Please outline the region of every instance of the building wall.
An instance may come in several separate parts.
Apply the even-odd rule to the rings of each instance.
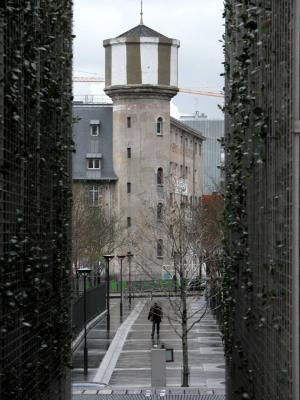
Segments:
[[[75,146],[75,152],[73,156],[73,190],[84,190],[86,202],[98,198],[97,205],[105,208],[115,215],[117,212],[122,221],[128,241],[124,248],[117,251],[127,253],[130,246],[136,257],[138,253],[148,253],[139,264],[150,263],[156,276],[161,276],[162,266],[167,262],[165,258],[158,259],[156,253],[156,244],[152,233],[145,234],[145,220],[151,215],[155,216],[151,223],[156,225],[156,207],[159,202],[165,204],[179,196],[175,189],[179,181],[183,181],[187,188],[183,195],[190,201],[198,202],[202,191],[202,167],[201,160],[202,139],[201,135],[174,119],[170,119],[170,105],[169,100],[157,97],[148,99],[142,98],[115,100],[113,114],[111,107],[103,104],[75,104],[73,113],[79,122],[74,125],[73,134]],[[91,152],[91,146],[97,146],[96,150],[101,154],[101,162],[103,166],[94,179],[89,179],[86,175],[86,154]],[[100,135],[93,138],[90,134],[90,121],[100,121]],[[134,278],[139,279],[146,278],[143,269],[137,266],[133,270]],[[163,185],[157,186],[157,174],[158,168],[163,168]],[[157,135],[157,120],[161,117],[163,122],[161,135]],[[112,263],[111,270],[119,271],[119,266]],[[127,193],[127,182],[131,182],[131,193]],[[127,218],[131,219],[131,227],[127,227]],[[128,158],[128,149],[130,149],[130,158]],[[130,118],[130,128],[127,119]],[[123,270],[128,275],[128,269]]]
[[[295,54],[295,26],[299,19],[295,14],[296,1],[283,0],[272,2],[263,0],[258,9],[246,10],[246,5],[236,8],[234,0],[226,2],[226,78],[226,135],[225,139],[226,161],[226,267],[224,271],[225,297],[224,321],[226,352],[228,365],[227,398],[233,400],[242,398],[272,400],[299,399],[299,345],[295,345],[299,339],[299,316],[296,311],[299,306],[299,263],[294,261],[294,255],[299,253],[298,217],[293,218],[294,212],[298,212],[299,195],[297,191],[299,176],[294,173],[299,167],[299,159],[295,158],[294,112],[295,66],[292,54]]]
[[[118,181],[116,185],[116,210],[123,219],[126,226],[127,218],[131,218],[131,225],[129,229],[136,252],[148,253],[147,259],[159,275],[164,260],[156,260],[156,248],[153,244],[153,236],[144,233],[145,243],[141,243],[142,237],[136,243],[136,237],[145,225],[145,219],[150,206],[154,209],[159,200],[164,198],[164,186],[157,186],[157,177],[158,167],[163,169],[164,179],[167,179],[169,171],[170,149],[170,101],[158,97],[154,99],[140,98],[124,98],[120,100],[114,99],[113,110],[113,162]],[[156,123],[159,116],[163,121],[163,134],[158,136],[156,132]],[[131,118],[131,126],[127,128],[127,118]],[[127,148],[131,148],[131,158],[128,158]],[[128,184],[130,184],[130,193],[128,193]]]
[[[106,104],[84,103],[86,104],[73,103],[73,114],[75,121],[73,131],[73,136],[75,151],[72,158],[73,170],[73,180],[86,180],[91,181],[96,180],[107,181],[116,179],[113,169],[112,152],[112,104]],[[88,169],[88,160],[93,158],[99,159],[99,169]],[[98,135],[93,135],[92,128],[93,125],[98,126]]]
[[[221,140],[224,136],[224,120],[211,120],[196,113],[195,115],[183,116],[179,120],[194,129],[199,130],[206,139],[203,144],[203,177],[204,181],[203,186],[203,190],[205,194],[211,194],[219,191],[222,180],[221,171],[220,167],[224,161],[222,158],[223,151],[221,145]]]
[[[113,153],[114,167],[118,180],[116,184],[116,210],[123,219],[124,225],[128,225],[128,218],[130,218],[130,227],[128,227],[128,241],[125,247],[135,254],[133,261],[133,272],[142,278],[153,276],[159,278],[163,275],[164,265],[170,264],[170,252],[165,251],[163,257],[157,257],[157,240],[162,239],[159,235],[159,225],[156,220],[156,210],[159,202],[166,206],[171,199],[175,200],[176,192],[175,187],[179,178],[184,181],[188,190],[183,194],[190,200],[197,201],[201,195],[201,151],[202,137],[197,132],[193,132],[178,121],[170,120],[170,101],[158,95],[154,97],[137,97],[131,96],[114,99],[113,106]],[[157,177],[159,168],[163,169],[163,184],[158,184]],[[162,133],[157,135],[157,122],[160,117],[162,121]],[[128,158],[128,148],[132,154]],[[130,118],[130,127],[128,127],[128,118]],[[128,193],[128,184],[130,184],[130,193]]]
[[[1,4],[0,19],[6,23],[0,23],[0,191],[1,195],[0,216],[0,325],[1,338],[0,350],[0,400],[64,400],[70,398],[69,364],[71,335],[70,312],[70,189],[71,105],[71,54],[72,50],[71,27],[71,1],[36,2],[32,1],[25,2],[28,8],[24,9],[24,2],[3,0]],[[1,79],[4,70],[5,80]]]
[[[193,202],[193,204],[197,204],[199,202],[199,198],[203,192],[203,164],[202,160],[203,154],[203,143],[204,145],[203,137],[195,132],[193,133],[182,124],[172,118],[171,122],[170,151],[170,168],[169,172],[171,181],[175,186],[179,179],[184,179],[186,186],[185,196],[187,196],[189,202]]]

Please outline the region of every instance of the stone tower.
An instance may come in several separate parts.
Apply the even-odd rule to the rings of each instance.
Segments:
[[[170,99],[177,94],[178,56],[179,41],[165,36],[149,28],[141,24],[115,38],[104,41],[106,66],[105,71],[105,93],[113,99],[113,157],[114,169],[118,179],[116,186],[116,209],[124,219],[129,234],[134,231],[137,225],[143,225],[142,216],[147,211],[147,207],[154,206],[166,195],[164,187],[169,172],[170,158]],[[155,245],[153,245],[153,257],[157,258]],[[127,248],[135,254],[135,248]],[[138,243],[142,247],[144,243]],[[164,260],[160,260],[161,266]],[[157,267],[157,275],[160,273]]]

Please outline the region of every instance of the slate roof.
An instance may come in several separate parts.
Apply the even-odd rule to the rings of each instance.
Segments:
[[[118,38],[127,37],[150,37],[167,38],[167,37],[156,31],[142,24],[140,24],[135,27],[129,30],[118,36]]]

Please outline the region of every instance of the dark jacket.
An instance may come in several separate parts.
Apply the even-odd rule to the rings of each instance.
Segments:
[[[149,320],[157,322],[161,322],[163,315],[162,309],[159,305],[156,305],[152,306],[149,312],[148,319]]]

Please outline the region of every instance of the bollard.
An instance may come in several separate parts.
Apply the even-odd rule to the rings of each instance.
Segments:
[[[166,349],[164,348],[152,348],[151,355],[151,386],[155,388],[159,388],[166,387]]]

